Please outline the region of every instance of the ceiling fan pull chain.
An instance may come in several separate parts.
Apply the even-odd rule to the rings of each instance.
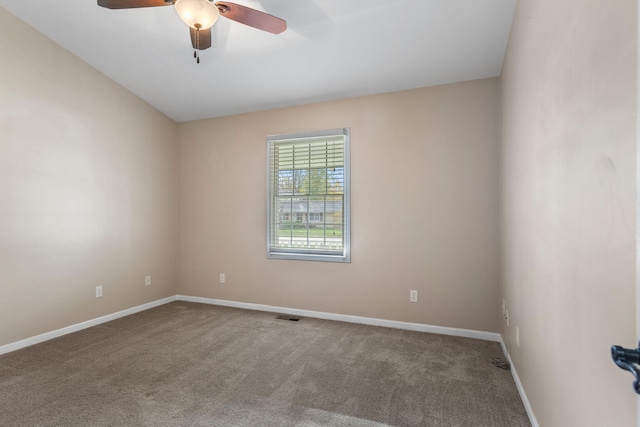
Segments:
[[[200,50],[200,25],[198,24],[196,24],[196,50],[194,50],[194,58],[196,58],[197,65],[198,64],[200,63],[199,53],[198,55],[197,51],[199,48]]]

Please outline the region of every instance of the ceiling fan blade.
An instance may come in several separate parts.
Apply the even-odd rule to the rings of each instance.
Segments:
[[[97,2],[99,6],[111,9],[115,9],[138,8],[147,7],[164,6],[171,5],[175,2],[172,0],[167,1],[163,0],[98,0]]]
[[[243,24],[265,31],[275,34],[278,34],[286,30],[287,26],[286,21],[266,13],[230,2],[223,1],[214,3],[219,9],[222,16]]]
[[[192,45],[194,49],[203,50],[210,48],[212,44],[211,28],[198,30],[190,27],[190,32]]]

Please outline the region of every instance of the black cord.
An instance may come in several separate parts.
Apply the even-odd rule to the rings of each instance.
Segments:
[[[505,358],[500,356],[496,357],[494,357],[491,361],[492,365],[504,370],[510,370],[510,365],[509,361]]]

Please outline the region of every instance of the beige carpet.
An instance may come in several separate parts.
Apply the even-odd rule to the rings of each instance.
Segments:
[[[0,426],[484,426],[530,426],[510,372],[491,366],[491,358],[502,355],[499,344],[484,341],[306,318],[296,322],[276,319],[275,314],[182,302],[175,302],[8,354],[0,356]]]

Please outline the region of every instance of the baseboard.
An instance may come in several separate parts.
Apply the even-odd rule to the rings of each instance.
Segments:
[[[269,312],[271,312],[323,319],[385,327],[446,335],[457,336],[496,342],[501,342],[501,338],[500,334],[491,332],[445,327],[431,325],[356,316],[322,312],[266,305],[190,296],[180,295],[176,295],[176,300],[191,302]]]
[[[175,295],[97,318],[5,345],[0,347],[0,355],[36,344],[113,320],[172,302],[176,300],[260,311],[271,312],[338,321],[401,329],[445,335],[465,337],[501,343],[504,350],[504,345],[500,334],[490,332],[446,327],[357,316],[298,309],[217,299],[179,295]]]
[[[172,296],[127,309],[114,313],[76,324],[22,340],[12,343],[6,345],[0,346],[0,355],[4,354],[59,337],[110,321],[133,314],[159,306],[176,300],[176,296]]]
[[[539,427],[539,425],[525,391],[523,386],[520,380],[515,367],[501,335],[500,336],[500,343],[504,353],[510,365],[510,370],[511,372],[518,391],[530,421],[533,427]]]

